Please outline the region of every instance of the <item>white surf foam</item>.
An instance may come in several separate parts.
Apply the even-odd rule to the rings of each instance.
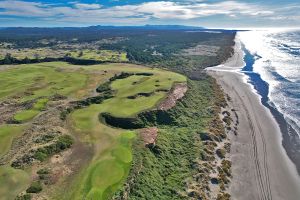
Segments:
[[[294,32],[283,30],[270,30],[268,31],[255,31],[239,32],[238,35],[241,41],[250,52],[252,55],[257,55],[261,58],[256,61],[253,66],[253,71],[261,75],[262,79],[269,84],[269,98],[271,102],[284,116],[290,123],[296,131],[300,134],[300,92],[300,32]]]

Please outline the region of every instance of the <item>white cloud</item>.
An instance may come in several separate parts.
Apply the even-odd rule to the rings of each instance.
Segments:
[[[81,9],[85,9],[89,10],[100,9],[102,6],[98,4],[89,4],[78,3],[74,4],[76,8]]]
[[[28,2],[17,0],[2,0],[0,4],[0,16],[3,15],[27,17],[35,17],[46,20],[50,18],[54,18],[59,21],[74,22],[103,22],[107,23],[140,22],[145,22],[150,19],[167,20],[186,20],[211,16],[222,15],[237,19],[241,17],[257,18],[261,17],[273,19],[276,18],[285,17],[284,13],[288,13],[288,10],[284,10],[274,9],[274,7],[265,7],[251,3],[245,3],[237,1],[226,1],[214,3],[207,3],[207,1],[200,0],[196,1],[187,0],[178,2],[174,1],[145,2],[140,4],[116,6],[112,7],[104,7],[99,4],[87,4],[76,2],[71,3],[70,6],[67,6],[59,4],[45,4],[41,2]],[[293,9],[300,5],[294,5],[290,7]]]

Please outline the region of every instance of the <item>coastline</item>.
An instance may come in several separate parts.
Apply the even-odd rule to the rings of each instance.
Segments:
[[[269,93],[270,89],[268,83],[262,79],[260,74],[253,72],[253,66],[256,61],[253,55],[251,55],[249,51],[243,46],[242,48],[244,53],[244,60],[246,60],[246,64],[242,69],[243,74],[247,75],[247,82],[252,86],[255,93],[259,94],[261,102],[266,108],[268,108],[272,115],[275,119],[279,126],[281,132],[282,140],[282,144],[287,154],[292,161],[296,166],[297,171],[300,176],[300,156],[299,151],[300,147],[300,143],[298,134],[291,124],[285,119],[284,114],[277,110],[274,106],[270,105]]]
[[[278,124],[268,108],[261,103],[260,96],[254,92],[253,86],[247,83],[245,75],[240,72],[245,63],[243,62],[244,53],[241,48],[242,47],[237,37],[233,56],[228,61],[221,65],[207,69],[208,74],[214,77],[222,87],[225,93],[231,97],[229,104],[237,113],[239,124],[238,122],[237,136],[231,134],[229,135],[232,145],[230,158],[232,162],[232,173],[233,177],[229,190],[233,199],[275,199],[296,200],[300,198],[300,190],[299,192],[300,179],[295,166],[287,155],[285,150],[282,145],[282,135]]]

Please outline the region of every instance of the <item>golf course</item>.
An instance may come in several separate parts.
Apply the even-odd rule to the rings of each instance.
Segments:
[[[19,194],[23,197],[45,195],[52,199],[106,199],[110,197],[122,186],[128,175],[133,157],[132,143],[140,135],[134,130],[126,130],[109,126],[101,118],[101,113],[108,113],[112,116],[125,118],[134,116],[143,111],[154,109],[160,102],[166,98],[169,92],[176,83],[186,83],[186,77],[176,73],[160,69],[143,67],[139,65],[119,63],[103,64],[86,66],[74,65],[63,62],[45,63],[14,65],[4,68],[0,72],[0,83],[2,87],[0,94],[1,102],[12,102],[8,104],[2,103],[9,111],[6,115],[2,116],[4,123],[0,125],[0,154],[3,165],[0,169],[0,194],[14,200]],[[72,154],[80,146],[86,146],[92,153],[84,163],[78,163],[78,170],[71,170],[66,175],[62,175],[57,182],[50,184],[43,179],[37,177],[37,171],[47,166],[51,172],[51,163],[54,157],[59,154],[64,158],[64,149]],[[49,152],[48,147],[61,141],[64,135],[70,136],[74,142]],[[15,154],[9,152],[18,152],[16,149],[23,136],[31,139],[25,140],[29,147]],[[33,194],[29,194],[31,190],[26,189],[37,180],[43,189]],[[56,119],[47,125],[47,129],[37,133],[36,128],[49,119]],[[57,129],[57,123],[61,126],[56,135],[50,136],[48,130]],[[28,163],[23,160],[25,154],[29,159]],[[98,99],[102,101],[94,101],[90,99]],[[29,138],[27,134],[35,135]],[[66,161],[66,166],[72,169]],[[85,157],[84,153],[78,156]],[[11,174],[6,179],[7,174]],[[43,155],[41,160],[41,151]]]

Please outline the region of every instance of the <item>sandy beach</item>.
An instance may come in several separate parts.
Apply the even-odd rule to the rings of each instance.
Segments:
[[[282,145],[282,136],[278,125],[268,109],[261,104],[260,97],[254,91],[251,85],[246,83],[245,76],[239,71],[243,65],[243,52],[240,47],[240,42],[236,39],[235,54],[225,63],[219,66],[207,69],[209,74],[215,77],[224,90],[231,98],[229,106],[235,110],[238,116],[238,124],[237,135],[231,134],[229,137],[231,141],[231,153],[230,157],[232,162],[232,176],[233,176],[229,190],[233,199],[240,200],[254,200],[258,199],[265,200],[300,200],[300,179],[297,173],[295,166],[288,157]]]

